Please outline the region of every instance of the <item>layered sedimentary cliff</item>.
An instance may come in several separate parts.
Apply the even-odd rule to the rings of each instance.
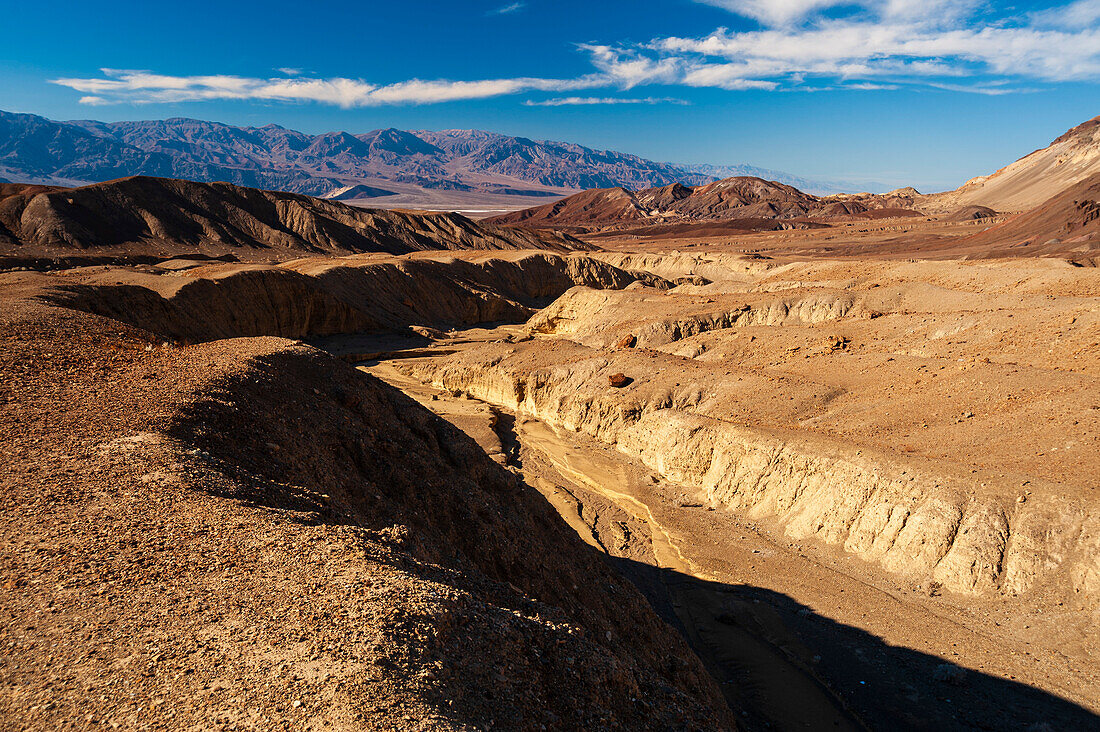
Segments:
[[[1095,294],[1071,266],[1042,265],[1022,273],[995,267],[953,273],[945,266],[937,291],[904,283],[905,264],[877,270],[875,280],[840,282],[808,268],[772,275],[736,296],[700,297],[698,286],[686,286],[687,294],[634,287],[618,292],[575,288],[530,320],[529,329],[541,338],[533,343],[492,345],[446,360],[407,367],[419,378],[597,438],[634,457],[670,481],[693,487],[709,504],[778,519],[790,537],[815,537],[899,573],[969,593],[1014,595],[1055,589],[1080,605],[1100,593],[1100,518],[1089,499],[1097,468],[1085,440],[1094,439],[1096,414],[1089,387],[1098,330]],[[1051,294],[1002,297],[995,293],[1005,275],[1058,284],[1062,299]],[[1042,420],[1051,449],[1030,450],[1028,425]],[[620,372],[631,378],[628,388],[610,388],[607,377]],[[1053,326],[1061,333],[1049,349],[1035,343]],[[973,322],[983,307],[1001,314]],[[1042,314],[1028,298],[1046,300]]]

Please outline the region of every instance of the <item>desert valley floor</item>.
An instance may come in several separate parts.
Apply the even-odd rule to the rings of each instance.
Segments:
[[[4,597],[1,718],[23,720],[11,729],[117,728],[334,729],[1095,729],[1100,722],[1100,495],[1100,280],[1091,249],[1024,258],[986,249],[980,259],[959,255],[977,225],[890,219],[840,228],[688,237],[600,236],[593,251],[420,252],[239,262],[149,256],[21,263],[1,274],[2,381]],[[927,249],[912,239],[948,232]]]

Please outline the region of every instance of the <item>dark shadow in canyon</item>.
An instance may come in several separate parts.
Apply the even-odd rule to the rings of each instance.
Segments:
[[[642,591],[659,615],[685,636],[723,688],[731,706],[762,715],[745,726],[754,727],[762,720],[776,730],[784,727],[765,717],[769,700],[757,697],[775,691],[761,685],[758,676],[769,673],[780,686],[782,673],[802,673],[820,682],[852,716],[872,730],[982,730],[1039,732],[1100,729],[1100,717],[1080,705],[1018,681],[963,668],[940,657],[888,643],[872,633],[816,613],[789,596],[761,587],[713,582],[628,559],[609,557],[610,561]],[[685,628],[683,600],[693,603],[688,613],[695,628]],[[768,645],[772,658],[763,658],[761,642]],[[680,602],[679,614],[672,603]]]
[[[712,582],[631,560],[609,556],[585,545],[562,520],[559,533],[565,541],[576,541],[581,551],[594,552],[632,582],[660,616],[683,634],[714,676],[747,729],[792,729],[774,716],[774,709],[801,704],[795,689],[815,689],[836,703],[835,717],[850,726],[882,730],[982,730],[1027,731],[1100,729],[1100,717],[1078,704],[1020,682],[953,666],[940,657],[891,645],[872,633],[818,614],[785,594],[753,586]],[[380,508],[368,495],[356,495],[366,474],[375,485],[386,485],[413,444],[374,426],[378,419],[400,421],[452,471],[530,494],[515,506],[543,496],[485,455],[474,440],[397,389],[342,364],[317,383],[324,390],[300,389],[243,379],[226,381],[179,416],[169,434],[200,448],[236,471],[251,490],[230,497],[270,509],[294,512],[291,521],[368,526],[390,524],[399,517]],[[334,478],[321,470],[286,461],[286,448],[273,453],[271,440],[287,444],[308,434],[308,451],[326,452],[345,467],[345,511],[334,511],[320,497]],[[281,354],[264,358],[269,373],[295,373],[299,380],[315,369],[297,357]],[[248,415],[265,434],[244,440],[235,430]],[[448,573],[421,566],[436,581],[454,581]],[[280,414],[256,412],[256,405],[279,405]],[[834,726],[809,723],[801,728],[830,729]],[[497,432],[507,435],[513,425],[503,422]],[[516,453],[519,445],[504,443],[505,450]],[[411,496],[389,505],[411,505]]]

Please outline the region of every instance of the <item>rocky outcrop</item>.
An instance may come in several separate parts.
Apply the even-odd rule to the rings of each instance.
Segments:
[[[811,295],[781,297],[754,295],[731,307],[712,309],[695,306],[678,316],[648,318],[630,332],[640,347],[656,348],[709,331],[752,326],[778,325],[794,323],[807,324],[836,320],[856,312],[856,302],[852,297],[841,293],[815,293]],[[622,292],[614,292],[578,287],[568,291],[551,305],[535,314],[528,323],[530,332],[560,335],[592,347],[606,347],[615,343],[621,329],[630,327],[637,311],[653,295],[636,289]]]

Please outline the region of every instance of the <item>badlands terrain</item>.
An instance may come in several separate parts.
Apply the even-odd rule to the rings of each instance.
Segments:
[[[2,452],[0,726],[12,729],[869,729],[1090,730],[1100,725],[1100,396],[1100,183],[1093,168],[1097,126],[1087,123],[1035,154],[953,192],[820,197],[762,178],[593,191],[483,222],[452,214],[376,211],[290,193],[144,177],[73,187],[9,184],[0,191],[0,448]]]

